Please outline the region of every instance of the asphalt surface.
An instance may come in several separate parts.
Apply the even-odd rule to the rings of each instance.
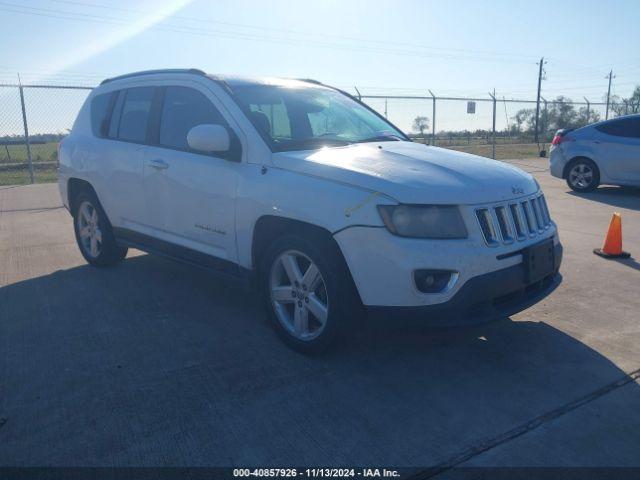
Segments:
[[[324,357],[308,358],[286,349],[269,327],[256,296],[245,287],[188,266],[132,251],[124,262],[108,270],[87,267],[75,245],[70,215],[62,208],[55,184],[0,188],[0,466],[285,466],[289,465],[402,466],[640,466],[640,264],[637,260],[607,261],[592,254],[592,249],[601,246],[612,211],[622,212],[625,248],[640,260],[640,192],[611,187],[578,196],[546,172],[546,159],[513,162],[536,175],[544,190],[564,244],[563,283],[549,298],[516,316],[481,326],[444,330],[408,330],[376,325],[365,329],[346,346]]]

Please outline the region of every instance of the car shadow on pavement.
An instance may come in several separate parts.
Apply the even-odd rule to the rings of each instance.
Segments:
[[[543,321],[513,321],[506,319],[479,326],[445,330],[407,330],[381,326],[361,331],[340,348],[321,357],[305,357],[284,347],[268,324],[257,296],[248,289],[195,268],[142,254],[105,270],[82,265],[0,288],[2,315],[0,326],[0,418],[6,419],[0,430],[0,465],[165,466],[217,466],[364,465],[427,466],[442,463],[504,434],[535,419],[625,377],[626,373],[593,349]],[[613,465],[637,465],[640,440],[640,388],[633,382],[617,390],[616,402],[602,402],[597,414],[600,436],[573,442],[561,436],[549,438],[544,447],[565,452],[569,461]],[[596,448],[609,437],[620,439],[609,448]],[[565,435],[576,435],[582,425],[572,425]]]
[[[615,207],[633,210],[640,211],[640,188],[605,186],[603,186],[591,192],[577,192],[570,190],[567,191],[568,194],[585,199],[607,204]]]

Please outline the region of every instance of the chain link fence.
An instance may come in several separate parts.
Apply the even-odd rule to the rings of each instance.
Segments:
[[[536,139],[536,100],[524,100],[508,99],[495,94],[489,94],[485,97],[445,97],[431,94],[423,96],[403,95],[369,95],[355,88],[357,97],[382,114],[412,137],[416,141],[498,159],[511,159],[537,157],[545,154],[557,129],[564,128],[576,128],[606,118],[606,102],[572,101],[566,98],[555,100],[541,98]],[[608,118],[623,114],[640,112],[640,102],[636,105],[610,105]],[[418,118],[424,119],[420,124],[416,123]]]
[[[520,100],[508,99],[495,94],[475,98],[438,96],[427,90],[427,95],[368,95],[355,88],[357,96],[411,136],[415,141],[498,159],[513,159],[539,156],[541,151],[546,151],[556,129],[581,126],[606,118],[606,102],[555,100],[541,99],[538,120],[538,139],[535,134],[536,100]],[[77,113],[92,87],[63,85],[32,85],[0,84],[0,185],[8,185],[55,181],[57,169],[57,144],[71,129]],[[609,117],[623,114],[640,112],[640,104],[609,105]]]
[[[51,182],[56,180],[58,163],[57,146],[61,138],[69,132],[80,108],[91,90],[90,87],[0,84],[0,185],[14,185],[41,182]]]

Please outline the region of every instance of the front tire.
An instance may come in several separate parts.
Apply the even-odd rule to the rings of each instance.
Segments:
[[[357,314],[358,298],[346,265],[335,245],[328,241],[321,242],[312,240],[302,235],[288,235],[278,239],[269,247],[262,260],[260,269],[261,283],[266,310],[278,334],[288,346],[302,353],[315,354],[324,351],[334,343],[338,337],[346,333],[351,322]]]
[[[595,190],[598,186],[600,181],[600,174],[597,165],[591,160],[587,158],[579,158],[570,162],[567,168],[566,182],[571,189],[577,192],[587,192]]]
[[[75,207],[73,214],[75,236],[81,253],[88,263],[94,266],[100,267],[112,265],[119,262],[125,258],[128,249],[117,245],[111,225],[95,194],[90,191],[80,192],[74,202]]]

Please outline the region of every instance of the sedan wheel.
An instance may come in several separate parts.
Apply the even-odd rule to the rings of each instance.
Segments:
[[[301,252],[293,250],[287,250],[280,254],[273,263],[271,269],[269,277],[269,286],[270,298],[278,321],[287,332],[296,339],[302,341],[312,340],[321,335],[326,326],[329,312],[329,300],[325,281],[316,264],[307,256]]]
[[[570,171],[568,177],[569,182],[571,186],[577,189],[582,190],[588,189],[592,185],[594,178],[594,172],[590,165],[583,163],[576,163]]]

